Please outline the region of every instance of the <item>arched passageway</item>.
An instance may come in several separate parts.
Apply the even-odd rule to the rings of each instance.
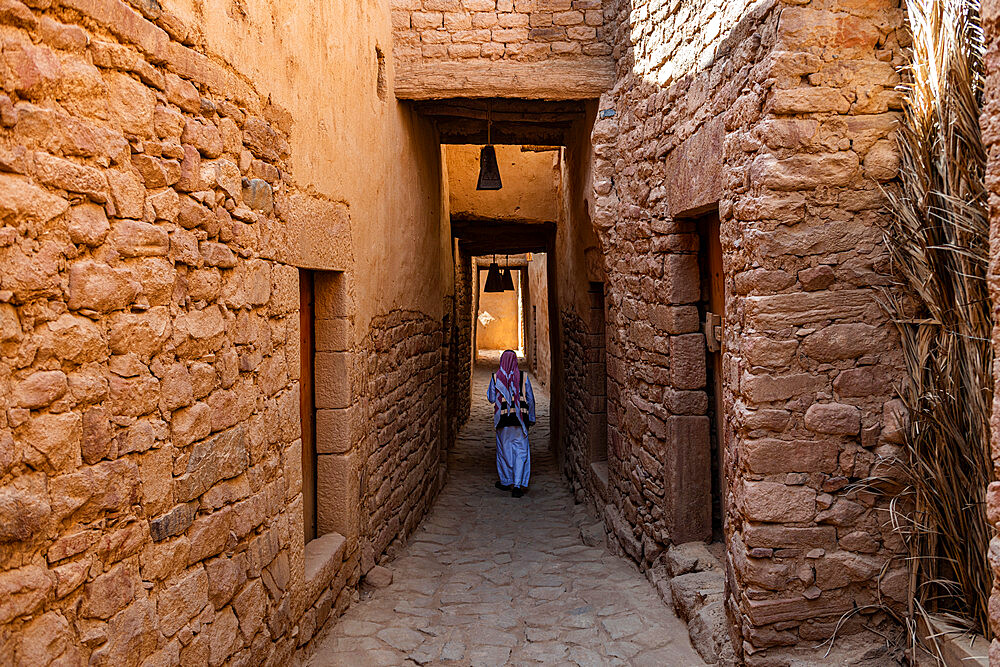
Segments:
[[[368,590],[318,642],[311,666],[433,664],[451,662],[468,665],[542,664],[691,666],[703,663],[690,644],[686,626],[659,600],[653,587],[631,562],[609,553],[604,544],[604,528],[572,497],[549,449],[549,395],[537,392],[538,424],[531,432],[533,477],[529,493],[518,499],[495,489],[494,446],[491,408],[484,397],[490,369],[480,364],[474,371],[471,415],[449,457],[449,478],[434,508],[400,554],[390,565],[393,583],[382,589]]]

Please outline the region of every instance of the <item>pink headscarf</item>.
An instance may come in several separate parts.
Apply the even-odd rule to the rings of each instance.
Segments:
[[[516,353],[511,350],[507,350],[501,355],[499,369],[496,374],[497,381],[506,387],[510,396],[512,397],[512,408],[516,410],[520,403],[519,387],[520,381],[520,372],[518,366]]]

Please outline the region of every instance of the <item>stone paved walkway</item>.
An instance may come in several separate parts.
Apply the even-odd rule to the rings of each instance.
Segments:
[[[490,371],[479,368],[474,379],[472,414],[450,459],[449,479],[437,502],[400,556],[387,565],[394,573],[394,583],[359,602],[328,627],[309,663],[313,667],[332,665],[502,665],[506,664],[691,666],[704,664],[690,645],[685,625],[660,601],[652,587],[633,565],[609,553],[603,546],[584,546],[578,525],[594,521],[574,501],[548,452],[548,400],[538,392],[538,425],[531,431],[532,477],[528,495],[518,499],[495,489],[494,444],[490,407],[484,397]]]

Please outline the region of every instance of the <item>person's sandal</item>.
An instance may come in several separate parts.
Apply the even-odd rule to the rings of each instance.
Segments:
[[[525,487],[513,487],[511,494],[512,494],[512,497],[518,498],[522,497],[525,493],[526,489]]]
[[[503,482],[499,481],[495,482],[495,488],[496,488],[503,491],[511,491],[513,487],[510,485],[505,485],[501,483]]]

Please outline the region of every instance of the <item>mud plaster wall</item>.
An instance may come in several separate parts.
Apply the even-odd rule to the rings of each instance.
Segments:
[[[609,458],[612,501],[621,518],[609,522],[628,552],[650,563],[667,542],[706,537],[704,520],[691,498],[707,494],[708,442],[705,349],[699,321],[698,237],[684,215],[719,202],[727,293],[724,366],[726,472],[727,595],[736,648],[751,665],[774,647],[829,637],[844,611],[874,602],[878,572],[899,546],[879,512],[882,501],[848,486],[871,473],[878,456],[896,453],[899,433],[889,411],[899,352],[875,300],[886,268],[877,230],[883,198],[876,182],[893,179],[897,163],[890,138],[899,105],[894,67],[904,62],[899,41],[903,16],[896,2],[682,3],[620,0],[605,7],[616,14],[614,45],[619,81],[599,106],[615,113],[594,125],[594,221],[605,249],[608,297]],[[892,561],[880,581],[885,600],[905,600],[905,576],[898,561]]]
[[[448,145],[446,149],[449,178],[451,216],[458,218],[494,219],[508,221],[556,221],[559,216],[559,151],[524,151],[520,146],[500,145],[495,147],[503,186],[500,190],[482,191],[476,189],[480,168],[480,146]]]
[[[603,441],[606,436],[603,357],[604,341],[604,326],[595,316],[591,283],[602,283],[605,279],[602,251],[589,215],[590,185],[592,177],[593,154],[589,139],[597,111],[596,105],[589,102],[585,119],[574,126],[564,153],[561,199],[563,211],[556,238],[559,302],[559,321],[556,325],[561,328],[562,349],[555,359],[553,373],[558,373],[562,379],[563,396],[560,452],[564,469],[576,490],[587,489],[592,497],[604,497],[603,490],[597,487],[591,471],[595,441]]]
[[[405,374],[391,373],[388,385],[378,385],[368,374],[391,359],[397,366],[410,365],[410,358],[430,354],[420,343],[404,344],[408,329],[398,322],[428,319],[438,322],[436,334],[426,334],[442,345],[446,340],[445,320],[453,310],[453,279],[445,168],[432,126],[392,98],[391,31],[388,0],[311,6],[273,7],[265,1],[239,6],[178,0],[175,11],[202,27],[198,36],[222,57],[239,65],[250,79],[257,81],[296,118],[290,143],[303,186],[347,207],[354,224],[351,228],[355,262],[348,282],[354,313],[351,351],[332,372],[350,373],[352,402],[333,426],[338,433],[349,427],[354,450],[330,454],[323,469],[342,484],[355,485],[363,497],[359,507],[369,507],[387,481],[385,463],[387,439],[399,443],[391,424],[404,431],[406,418],[416,416],[384,404],[384,395],[408,395],[412,389]],[[369,515],[361,515],[364,572],[383,552],[368,553],[372,544],[388,544]],[[447,365],[434,363],[430,387],[445,392],[448,376]],[[438,475],[437,467],[421,470],[423,478],[407,491],[415,492]],[[436,405],[440,399],[433,391],[423,394],[428,405]],[[309,242],[322,239],[323,227],[315,227]],[[257,38],[252,47],[242,36],[248,31]],[[399,526],[412,527],[413,519],[402,516]],[[361,94],[339,95],[330,91],[357,91]],[[433,457],[424,462],[444,463]]]
[[[373,41],[390,37],[385,3],[354,3],[325,12],[285,10],[276,21],[264,3],[142,6],[151,21],[116,0],[70,0],[43,11],[10,1],[0,16],[3,46],[0,146],[3,158],[0,241],[2,337],[0,440],[0,663],[41,663],[57,657],[107,664],[288,661],[335,609],[342,612],[359,575],[358,535],[330,536],[302,548],[298,398],[298,266],[348,271],[344,302],[327,310],[339,340],[328,342],[331,409],[361,407],[339,443],[347,443],[340,487],[377,494],[389,476],[379,459],[389,450],[406,474],[411,496],[395,505],[401,524],[361,522],[355,506],[353,521],[380,545],[410,530],[440,483],[440,427],[434,427],[443,389],[404,399],[405,413],[363,399],[396,388],[361,384],[363,371],[407,368],[391,377],[396,387],[441,377],[442,314],[450,309],[451,264],[434,133],[380,94]],[[357,147],[380,132],[392,138],[362,155],[371,168],[346,168],[358,160]],[[328,93],[332,85],[371,92],[363,105]],[[399,436],[398,420],[422,419],[421,429]],[[329,34],[369,35],[367,41],[331,42]],[[410,271],[411,283],[390,279],[392,272]],[[408,284],[442,285],[441,290],[409,290]],[[323,94],[308,94],[322,80]]]
[[[480,289],[479,312],[477,316],[477,345],[479,350],[502,350],[511,349],[516,351],[519,347],[519,323],[518,310],[520,298],[520,271],[512,271],[511,277],[516,290],[497,293],[488,293]],[[488,312],[489,318],[483,317]],[[481,275],[484,284],[485,277]]]
[[[1000,4],[995,0],[989,0],[980,7],[987,49],[986,60],[987,79],[984,108],[980,123],[983,134],[983,139],[988,151],[987,182],[990,192],[990,254],[991,258],[988,277],[995,322],[1000,322],[1000,228],[1000,179],[996,178],[1000,170],[1000,60]],[[993,537],[990,544],[989,557],[995,579],[990,601],[990,633],[992,640],[990,651],[990,664],[1000,664],[1000,604],[1000,591],[996,579],[1000,574],[1000,538]],[[1000,482],[993,482],[987,490],[987,518],[994,527],[1000,529]],[[996,472],[1000,473],[1000,411],[994,410],[992,417],[992,457]],[[994,326],[993,343],[995,353],[1000,349],[1000,326]],[[994,370],[995,381],[1000,389],[1000,371]]]
[[[549,387],[551,372],[551,356],[549,315],[547,253],[532,253],[528,269],[529,307],[527,314],[530,334],[528,344],[533,346],[531,353],[533,376],[544,386]]]

